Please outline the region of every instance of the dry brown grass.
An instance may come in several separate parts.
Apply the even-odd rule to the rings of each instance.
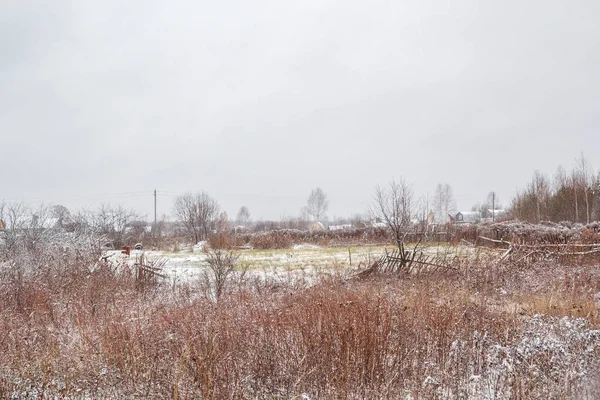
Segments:
[[[491,266],[482,259],[457,271],[406,277],[381,276],[359,280],[327,279],[311,287],[293,290],[280,285],[276,291],[241,283],[222,295],[218,304],[205,298],[194,285],[139,287],[131,276],[97,268],[94,272],[73,266],[55,274],[29,274],[0,281],[0,398],[31,398],[61,396],[65,398],[273,398],[298,399],[304,393],[311,398],[477,398],[494,391],[488,398],[566,398],[586,388],[584,376],[570,376],[570,358],[563,360],[560,349],[543,351],[532,356],[518,351],[528,332],[543,332],[558,323],[549,317],[528,326],[531,317],[539,313],[557,317],[582,316],[592,325],[579,327],[583,340],[571,343],[567,331],[563,345],[580,361],[599,356],[591,329],[600,322],[593,295],[600,290],[596,277],[600,268],[592,266],[574,268],[544,265],[510,269]],[[584,365],[591,374],[593,362]],[[502,367],[512,362],[512,370]]]

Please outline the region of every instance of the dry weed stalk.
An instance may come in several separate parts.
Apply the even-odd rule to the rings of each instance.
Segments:
[[[600,269],[592,264],[574,268],[553,264],[525,269],[493,262],[488,253],[472,252],[469,257],[447,256],[457,270],[430,270],[410,275],[384,275],[361,280],[325,279],[310,286],[292,288],[293,283],[277,282],[277,286],[250,280],[223,289],[217,302],[201,296],[193,287],[157,285],[153,291],[138,291],[134,278],[106,268],[90,269],[72,266],[61,274],[23,274],[20,282],[0,279],[0,394],[5,397],[174,398],[277,398],[299,398],[303,393],[312,398],[487,398],[564,398],[592,392],[589,377],[595,374],[600,348],[598,309],[592,294],[600,292]],[[228,269],[234,261],[224,251],[219,258]],[[11,295],[18,289],[19,302]],[[535,316],[540,310],[549,316]]]

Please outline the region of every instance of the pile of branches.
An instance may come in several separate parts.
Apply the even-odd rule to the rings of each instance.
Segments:
[[[167,276],[163,273],[163,269],[169,259],[163,257],[156,259],[150,259],[144,254],[146,253],[142,253],[137,256],[134,264],[136,281],[141,282],[151,282],[155,283],[158,278],[166,278]]]
[[[585,260],[589,260],[596,261],[600,260],[600,243],[521,243],[517,241],[511,242],[504,240],[497,240],[481,236],[480,239],[484,242],[497,246],[505,246],[506,249],[498,260],[500,262],[506,262],[518,265],[544,260],[546,261],[550,260],[559,261],[572,260],[576,259],[580,261]]]
[[[355,276],[362,278],[376,273],[391,274],[418,274],[422,272],[453,271],[459,270],[457,264],[460,259],[456,253],[439,253],[434,255],[426,254],[423,250],[422,240],[418,241],[411,249],[407,249],[405,238],[410,234],[406,233],[397,243],[397,248],[390,251],[385,249],[384,254],[367,269]]]
[[[550,222],[543,222],[536,224],[518,221],[508,221],[497,223],[487,223],[476,225],[456,225],[452,227],[454,239],[458,242],[462,239],[472,242],[478,242],[482,236],[487,238],[514,243],[529,244],[563,244],[584,242],[589,243],[600,243],[600,222],[594,222],[586,225],[569,222],[562,222],[558,223]],[[490,242],[484,244],[490,245]]]

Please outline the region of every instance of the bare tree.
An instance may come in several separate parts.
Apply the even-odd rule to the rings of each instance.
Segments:
[[[138,221],[144,219],[132,209],[127,209],[120,205],[116,206],[108,204],[103,204],[97,209],[89,213],[88,217],[92,230],[97,234],[102,235],[108,240],[112,241],[116,247],[120,247],[126,244],[128,240],[133,240],[133,232],[131,229],[131,225],[134,221]]]
[[[439,223],[444,223],[448,221],[448,215],[452,215],[455,214],[456,208],[456,204],[453,193],[452,187],[447,183],[443,184],[439,183],[437,184],[433,200],[433,207],[436,221]]]
[[[564,168],[560,166],[554,176],[554,182],[553,195],[550,202],[550,208],[551,220],[556,221],[568,221],[579,222],[579,202],[582,198],[580,191],[583,185],[581,185],[582,177],[578,170],[572,170],[570,176]]]
[[[417,253],[417,249],[420,243],[416,243],[412,251],[406,249],[405,244],[406,238],[412,227],[412,218],[415,207],[414,196],[412,185],[408,184],[403,178],[398,181],[392,180],[387,187],[382,188],[377,186],[374,198],[374,202],[370,211],[371,217],[377,220],[384,222],[391,231],[398,248],[398,256],[395,264],[398,272],[404,270],[410,270],[412,264]]]
[[[487,196],[486,200],[486,204],[491,208],[489,209],[501,209],[502,207],[498,194],[494,191],[490,191]]]
[[[511,210],[517,218],[533,222],[547,220],[555,222],[564,221],[571,221],[581,223],[588,223],[597,219],[600,214],[600,175],[595,175],[583,153],[577,160],[572,170],[568,172],[562,167],[558,167],[552,181],[548,180],[539,172],[535,170],[533,179],[523,191],[518,192],[512,203]]]
[[[327,197],[325,193],[321,188],[317,187],[317,188],[312,190],[308,198],[307,205],[307,212],[314,217],[316,221],[319,221],[327,211],[329,203]]]
[[[251,214],[247,206],[242,206],[239,210],[236,219],[236,224],[239,225],[246,226],[250,223],[252,219]]]
[[[145,240],[149,240],[153,246],[159,249],[163,249],[165,242],[166,237],[171,233],[168,228],[170,225],[167,220],[167,216],[163,214],[154,225],[153,223],[151,231],[152,234],[147,236]]]
[[[80,249],[84,248],[89,249],[88,245],[92,240],[88,235],[82,240],[80,235],[66,234],[51,216],[52,212],[50,207],[43,205],[33,208],[21,203],[8,204],[3,202],[0,205],[0,220],[5,221],[5,228],[0,233],[0,259],[7,257],[20,260],[25,266],[29,261],[33,265],[41,260],[50,261],[49,257],[55,261],[58,257],[57,249],[63,250],[67,247]]]
[[[596,221],[600,219],[600,172],[598,172],[593,178],[591,190],[592,204],[592,209],[591,216],[592,220]]]
[[[502,207],[499,201],[499,198],[495,191],[491,191],[486,195],[486,200],[482,203],[476,203],[471,209],[472,211],[476,211],[481,213],[481,218],[491,218],[495,216],[495,211],[493,210],[498,210]]]
[[[501,209],[501,205],[497,193],[494,191],[490,191],[487,195],[486,200],[483,205],[481,211],[482,217],[486,218],[490,218],[494,219],[496,215],[495,210]]]
[[[27,216],[29,210],[24,203],[6,203],[3,201],[0,205],[0,219],[4,227],[2,230],[3,235],[1,236],[0,247],[0,253],[3,257],[7,257],[16,253],[22,245],[22,233],[28,228],[29,224]]]
[[[2,202],[0,205],[0,219],[4,220],[5,226],[6,231],[13,231],[27,227],[28,221],[25,215],[30,211],[24,203],[10,203]]]
[[[68,231],[72,231],[74,228],[73,223],[74,225],[74,220],[68,208],[62,205],[58,204],[51,207],[51,213],[52,217],[57,219],[57,225],[62,228]]]
[[[188,234],[196,243],[202,240],[208,239],[212,231],[216,229],[220,221],[221,212],[217,201],[203,191],[196,194],[188,193],[176,197],[174,203],[174,213],[176,217],[184,226]]]
[[[545,219],[549,219],[549,205],[552,195],[549,180],[540,172],[536,170],[531,182],[527,186],[525,190],[521,193],[517,193],[516,197],[512,200],[511,213],[516,217],[523,220],[539,222]]]
[[[367,226],[367,223],[368,217],[369,216],[358,213],[356,213],[350,217],[350,222],[353,227],[358,227],[362,228]]]
[[[231,225],[229,220],[228,215],[225,211],[221,211],[218,215],[214,224],[212,228],[212,232],[216,233],[220,233],[228,231],[231,229]]]
[[[232,274],[234,273],[236,264],[239,256],[232,249],[213,249],[206,247],[204,249],[209,270],[211,277],[214,296],[217,301],[220,298],[226,288]]]
[[[309,213],[308,208],[307,206],[302,206],[304,207],[301,207],[298,219],[305,225],[307,225],[310,219],[311,218],[309,218],[311,214]]]
[[[573,179],[576,198],[575,204],[576,212],[576,223],[579,216],[579,208],[577,202],[577,192],[583,192],[581,197],[584,202],[585,212],[585,222],[589,224],[590,222],[590,195],[593,190],[593,173],[588,162],[583,153],[582,153],[578,159],[575,167],[573,171]]]
[[[374,203],[370,211],[372,217],[385,223],[391,231],[399,248],[404,248],[404,240],[411,226],[411,221],[414,205],[414,197],[412,185],[408,184],[403,178],[398,181],[392,180],[387,187],[377,186],[374,198]]]

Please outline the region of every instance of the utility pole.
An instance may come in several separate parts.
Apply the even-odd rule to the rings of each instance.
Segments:
[[[157,200],[157,192],[155,188],[154,193],[154,223],[153,230],[157,229],[156,228],[157,220]]]
[[[492,214],[493,224],[495,221],[495,192],[492,192]]]
[[[428,213],[428,209],[429,205],[428,198],[428,192],[426,198],[425,202],[425,206],[423,209],[422,223],[423,223],[426,228],[427,224],[428,220],[427,221]]]

